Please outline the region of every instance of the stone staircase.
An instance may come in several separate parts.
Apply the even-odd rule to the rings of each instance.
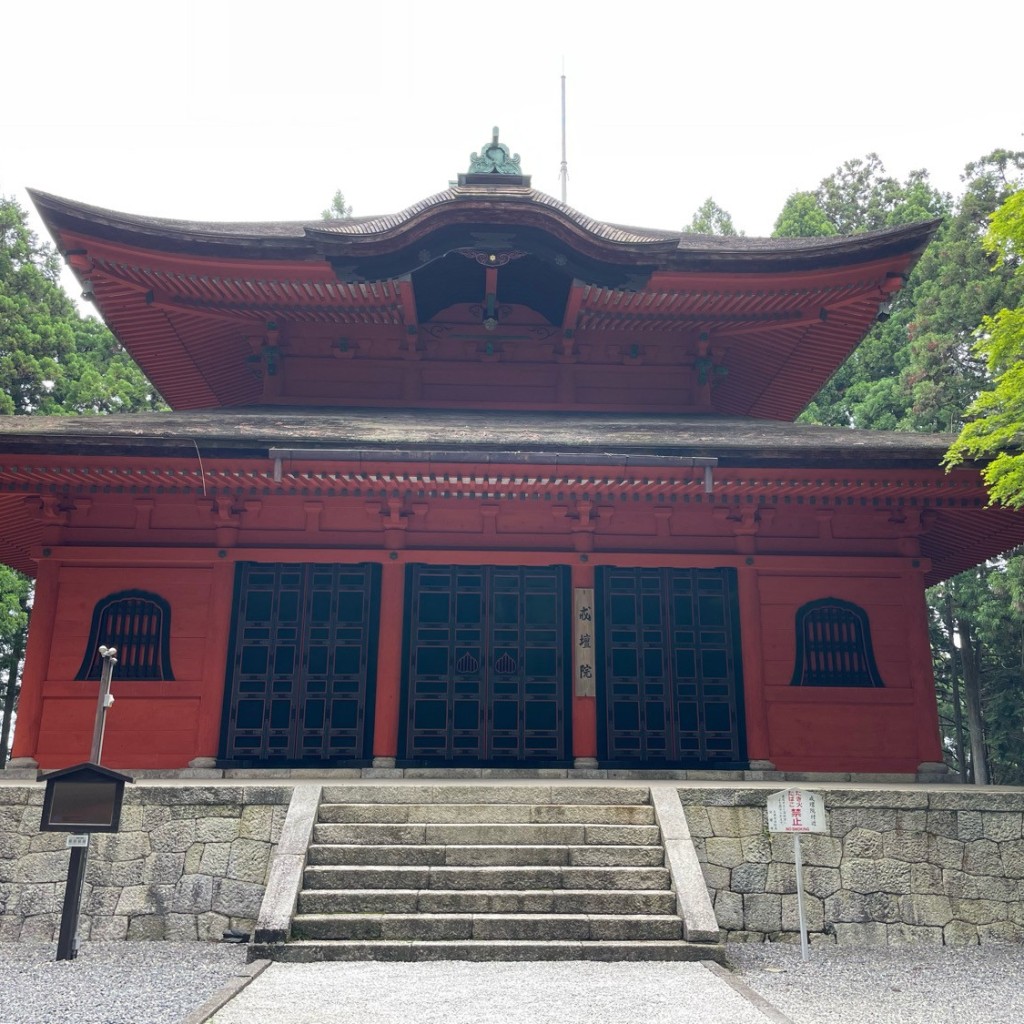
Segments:
[[[670,960],[721,959],[721,946],[715,942],[686,942],[649,788],[639,786],[447,785],[344,785],[324,787],[287,943],[260,943],[250,954],[288,961],[335,960]]]

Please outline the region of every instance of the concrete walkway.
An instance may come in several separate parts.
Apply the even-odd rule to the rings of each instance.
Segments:
[[[366,963],[272,964],[210,1019],[211,1024],[393,1024],[398,1020],[424,1024],[699,1024],[785,1024],[789,1020],[716,965],[696,963],[592,963],[578,962],[480,963],[458,962],[422,963]]]

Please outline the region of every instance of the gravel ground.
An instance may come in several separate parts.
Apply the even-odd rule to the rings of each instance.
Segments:
[[[807,963],[800,960],[799,945],[781,944],[734,944],[729,947],[729,962],[743,982],[800,1024],[1019,1024],[1024,1018],[1024,946],[943,947],[939,946],[861,947],[812,946]]]
[[[227,944],[159,942],[84,942],[76,960],[56,962],[56,943],[0,943],[0,1024],[177,1024],[245,965],[245,947]]]
[[[487,963],[451,962],[397,963],[354,962],[318,964],[273,964],[213,1018],[213,1024],[392,1024],[405,1021],[426,1024],[699,1024],[772,1024],[765,1016],[709,970],[697,963],[606,963],[572,962]]]
[[[768,1018],[702,965],[680,963],[450,963],[351,963],[272,966],[214,1017],[215,1024],[387,1024],[404,1020],[430,1024],[768,1024]],[[1017,1024],[1024,1019],[1024,946],[945,947],[812,947],[809,962],[801,962],[798,945],[734,944],[728,949],[734,976],[800,1024]],[[56,963],[54,944],[0,943],[0,1024],[176,1024],[245,967],[245,947],[217,944],[154,942],[84,943],[76,961]]]

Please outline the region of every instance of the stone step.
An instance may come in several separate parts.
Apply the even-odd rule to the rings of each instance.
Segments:
[[[347,914],[581,914],[604,915],[676,915],[676,893],[666,890],[546,890],[540,891],[375,889],[313,890],[303,890],[298,896],[298,913],[304,915]]]
[[[398,844],[421,845],[544,845],[660,846],[660,831],[656,825],[560,824],[318,824],[314,827],[313,842],[318,845],[391,845]]]
[[[313,865],[307,867],[304,876],[304,889],[445,889],[468,890],[492,889],[527,890],[544,889],[649,890],[670,888],[669,870],[663,867],[586,867],[564,866],[473,866]]]
[[[568,845],[536,846],[475,845],[463,846],[421,845],[376,845],[341,844],[337,845],[311,845],[306,862],[311,865],[430,865],[434,866],[499,865],[555,865],[661,867],[665,856],[660,846],[572,846]]]
[[[610,940],[640,941],[682,939],[682,922],[677,915],[649,915],[441,914],[348,914],[344,915],[298,915],[293,919],[292,933],[293,939],[379,939],[392,940],[517,939],[605,941]]]
[[[502,824],[506,823],[644,825],[654,825],[654,810],[652,805],[525,804],[467,803],[439,803],[435,804],[321,803],[318,819],[319,823],[466,824]]]
[[[426,784],[377,784],[326,785],[323,790],[322,802],[326,804],[340,803],[423,804],[448,803],[551,804],[648,804],[650,799],[649,787],[633,785],[587,785],[558,783],[546,784],[510,784],[494,783],[480,784],[434,783]]]
[[[282,944],[255,943],[249,947],[249,961],[265,958],[285,962],[353,961],[428,961],[451,960],[474,961],[543,961],[547,960],[612,961],[688,961],[709,960],[725,963],[725,946],[718,943],[690,943],[683,941],[595,941],[557,940],[553,941],[517,940],[410,941],[406,940],[309,940]]]

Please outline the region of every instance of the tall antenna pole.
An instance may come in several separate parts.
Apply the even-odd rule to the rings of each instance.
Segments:
[[[562,64],[561,87],[561,162],[559,175],[561,183],[561,200],[564,204],[567,200],[567,180],[568,176],[566,150],[566,80],[563,57]]]

